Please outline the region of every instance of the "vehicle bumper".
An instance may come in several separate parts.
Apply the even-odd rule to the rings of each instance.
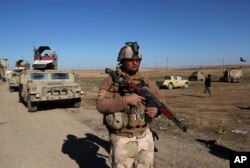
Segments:
[[[76,99],[84,97],[80,94],[82,93],[75,93],[77,94],[69,95],[48,95],[44,96],[39,94],[31,95],[30,98],[31,102],[35,102],[50,101],[65,100]]]

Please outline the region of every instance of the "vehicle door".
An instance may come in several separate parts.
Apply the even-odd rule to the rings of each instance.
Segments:
[[[182,87],[183,83],[182,85],[183,82],[181,77],[179,76],[175,76],[175,81],[176,87]]]

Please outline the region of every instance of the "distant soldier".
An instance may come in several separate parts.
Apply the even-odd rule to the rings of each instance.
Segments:
[[[158,109],[156,107],[152,107],[144,101],[144,97],[140,96],[132,91],[127,90],[113,82],[111,76],[108,76],[101,85],[99,89],[96,106],[98,111],[104,115],[104,123],[108,130],[111,143],[110,161],[112,168],[135,168],[139,167],[148,168],[153,168],[154,149],[154,145],[152,133],[149,128],[146,118],[153,118],[159,115]],[[120,78],[128,77],[139,86],[148,87],[152,94],[163,101],[164,97],[160,93],[154,82],[142,74],[138,72],[142,57],[139,51],[139,45],[135,42],[127,42],[125,46],[121,48],[117,60],[119,63],[117,67],[116,73],[119,74]]]
[[[208,74],[208,76],[205,80],[205,85],[204,94],[209,93],[207,94],[211,95],[211,89],[210,91],[211,83],[211,74]]]

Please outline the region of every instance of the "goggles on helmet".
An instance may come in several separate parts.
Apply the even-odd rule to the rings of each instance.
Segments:
[[[139,59],[141,62],[142,56],[139,51],[139,44],[138,46],[137,42],[126,42],[125,44],[127,45],[122,48],[121,49],[119,53],[117,61],[120,62],[124,59]]]

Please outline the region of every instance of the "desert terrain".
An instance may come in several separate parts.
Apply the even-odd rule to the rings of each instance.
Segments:
[[[46,167],[57,168],[84,168],[109,167],[108,158],[109,145],[108,136],[105,126],[102,123],[102,115],[98,113],[95,107],[95,100],[101,81],[107,76],[103,70],[79,71],[74,72],[79,75],[81,84],[85,92],[85,96],[82,99],[81,107],[77,109],[69,107],[66,104],[56,103],[49,104],[44,107],[39,107],[38,112],[32,113],[27,112],[27,109],[24,104],[18,102],[18,92],[9,92],[8,87],[6,82],[0,82],[0,130],[1,134],[0,139],[0,168],[20,167],[29,168],[42,168]],[[225,168],[229,167],[229,153],[232,151],[250,151],[250,141],[249,137],[250,125],[250,66],[243,66],[243,79],[241,83],[233,83],[219,82],[219,78],[223,71],[221,67],[216,67],[198,68],[206,74],[212,74],[212,96],[205,95],[203,92],[204,88],[204,82],[190,81],[190,88],[167,89],[160,89],[166,98],[166,103],[176,116],[189,125],[189,129],[185,134],[163,115],[155,119],[151,125],[154,131],[158,133],[159,139],[155,139],[155,145],[158,150],[155,154],[154,167],[159,168],[212,168],[216,167]],[[142,69],[142,72],[146,74],[153,80],[160,80],[167,74],[180,75],[186,79],[196,68],[155,69]]]

